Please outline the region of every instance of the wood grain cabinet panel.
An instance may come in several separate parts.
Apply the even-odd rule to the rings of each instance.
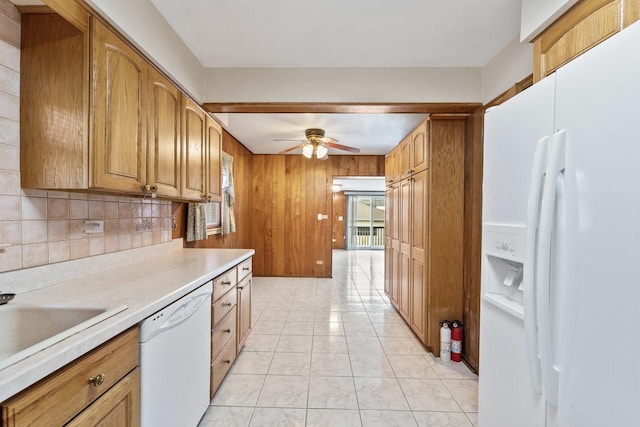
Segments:
[[[231,311],[221,320],[216,324],[212,331],[211,341],[212,345],[211,349],[212,359],[215,359],[221,350],[231,338],[235,336],[237,328],[237,310],[234,306]]]
[[[140,424],[140,368],[137,368],[121,380],[116,385],[103,395],[69,423],[68,422],[67,427],[84,427],[88,426],[97,427],[138,427]]]
[[[200,200],[204,198],[206,194],[206,165],[205,161],[206,147],[205,135],[206,121],[206,113],[196,104],[190,99],[183,95],[183,132],[182,179],[181,194],[183,198],[194,200]]]
[[[89,405],[105,394],[138,365],[138,328],[132,328],[54,373],[22,392],[4,402],[0,406],[2,413],[2,426],[8,427],[21,426],[45,426],[64,425],[80,413]],[[139,405],[139,386],[135,395],[130,396],[137,401],[131,404],[129,413],[135,418],[139,418],[139,411],[135,405]],[[120,405],[120,398],[99,405],[103,414],[109,411],[108,404]],[[96,385],[92,384],[89,379],[97,377],[102,373],[104,381]],[[116,414],[121,411],[114,408]]]
[[[94,19],[92,23],[92,67],[93,79],[91,126],[93,130],[91,147],[92,171],[91,187],[140,193],[146,182],[146,154],[147,76],[148,66],[145,60],[117,36],[98,21]]]
[[[149,141],[147,171],[147,184],[156,187],[157,195],[175,198],[180,197],[181,153],[181,94],[177,87],[156,70],[150,67],[149,72],[149,97],[148,104],[149,112],[148,133]]]
[[[238,308],[237,313],[237,353],[240,352],[250,331],[251,325],[251,304],[252,282],[252,276],[250,275],[244,278],[237,286],[237,295],[238,293],[237,304]]]
[[[453,115],[433,115],[410,134],[409,141],[416,143],[411,151],[412,169],[408,170],[409,176],[387,188],[386,199],[387,219],[390,223],[390,245],[385,245],[385,266],[392,270],[386,273],[385,292],[418,337],[435,355],[439,356],[439,322],[444,319],[461,319],[463,315],[463,267],[464,157],[466,117]],[[399,145],[407,144],[406,139]]]
[[[577,3],[560,17],[533,40],[534,46],[534,83],[557,70],[558,68],[640,19],[640,0],[584,0]]]
[[[207,194],[208,200],[220,202],[222,198],[222,177],[221,170],[222,136],[222,127],[213,119],[207,114],[206,121],[206,142],[207,146],[206,159]]]

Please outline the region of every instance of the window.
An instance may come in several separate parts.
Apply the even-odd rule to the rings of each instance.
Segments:
[[[221,203],[217,202],[205,203],[205,213],[207,229],[207,235],[218,234],[221,232]]]

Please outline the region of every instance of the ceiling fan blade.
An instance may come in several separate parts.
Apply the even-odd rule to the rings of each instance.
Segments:
[[[331,137],[324,137],[320,138],[322,142],[329,143],[336,143],[340,142],[336,139]]]
[[[331,142],[326,143],[329,147],[337,149],[354,153],[360,153],[360,149],[353,147],[343,145]]]
[[[287,153],[303,147],[305,144],[306,146],[306,142],[289,148],[278,153],[279,154],[285,154]]]
[[[274,142],[307,142],[307,140],[305,139],[273,139]]]

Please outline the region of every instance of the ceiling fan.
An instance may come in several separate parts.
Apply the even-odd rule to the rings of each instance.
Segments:
[[[350,152],[353,153],[359,153],[360,149],[339,144],[336,139],[329,137],[325,137],[325,132],[323,129],[315,128],[310,128],[305,130],[306,140],[288,140],[276,139],[273,141],[296,141],[301,143],[282,151],[277,154],[284,154],[302,147],[302,154],[306,157],[311,159],[315,153],[316,158],[323,160],[327,158],[328,148],[332,148]]]

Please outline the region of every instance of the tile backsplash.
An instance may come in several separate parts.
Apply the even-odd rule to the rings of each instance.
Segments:
[[[171,202],[138,198],[24,189],[20,188],[20,145],[19,128],[20,60],[19,35],[20,16],[14,6],[6,0],[0,0],[0,193],[0,245],[11,245],[6,247],[0,247],[0,272],[15,270],[163,243],[171,240]],[[85,220],[104,220],[104,233],[86,234]]]

